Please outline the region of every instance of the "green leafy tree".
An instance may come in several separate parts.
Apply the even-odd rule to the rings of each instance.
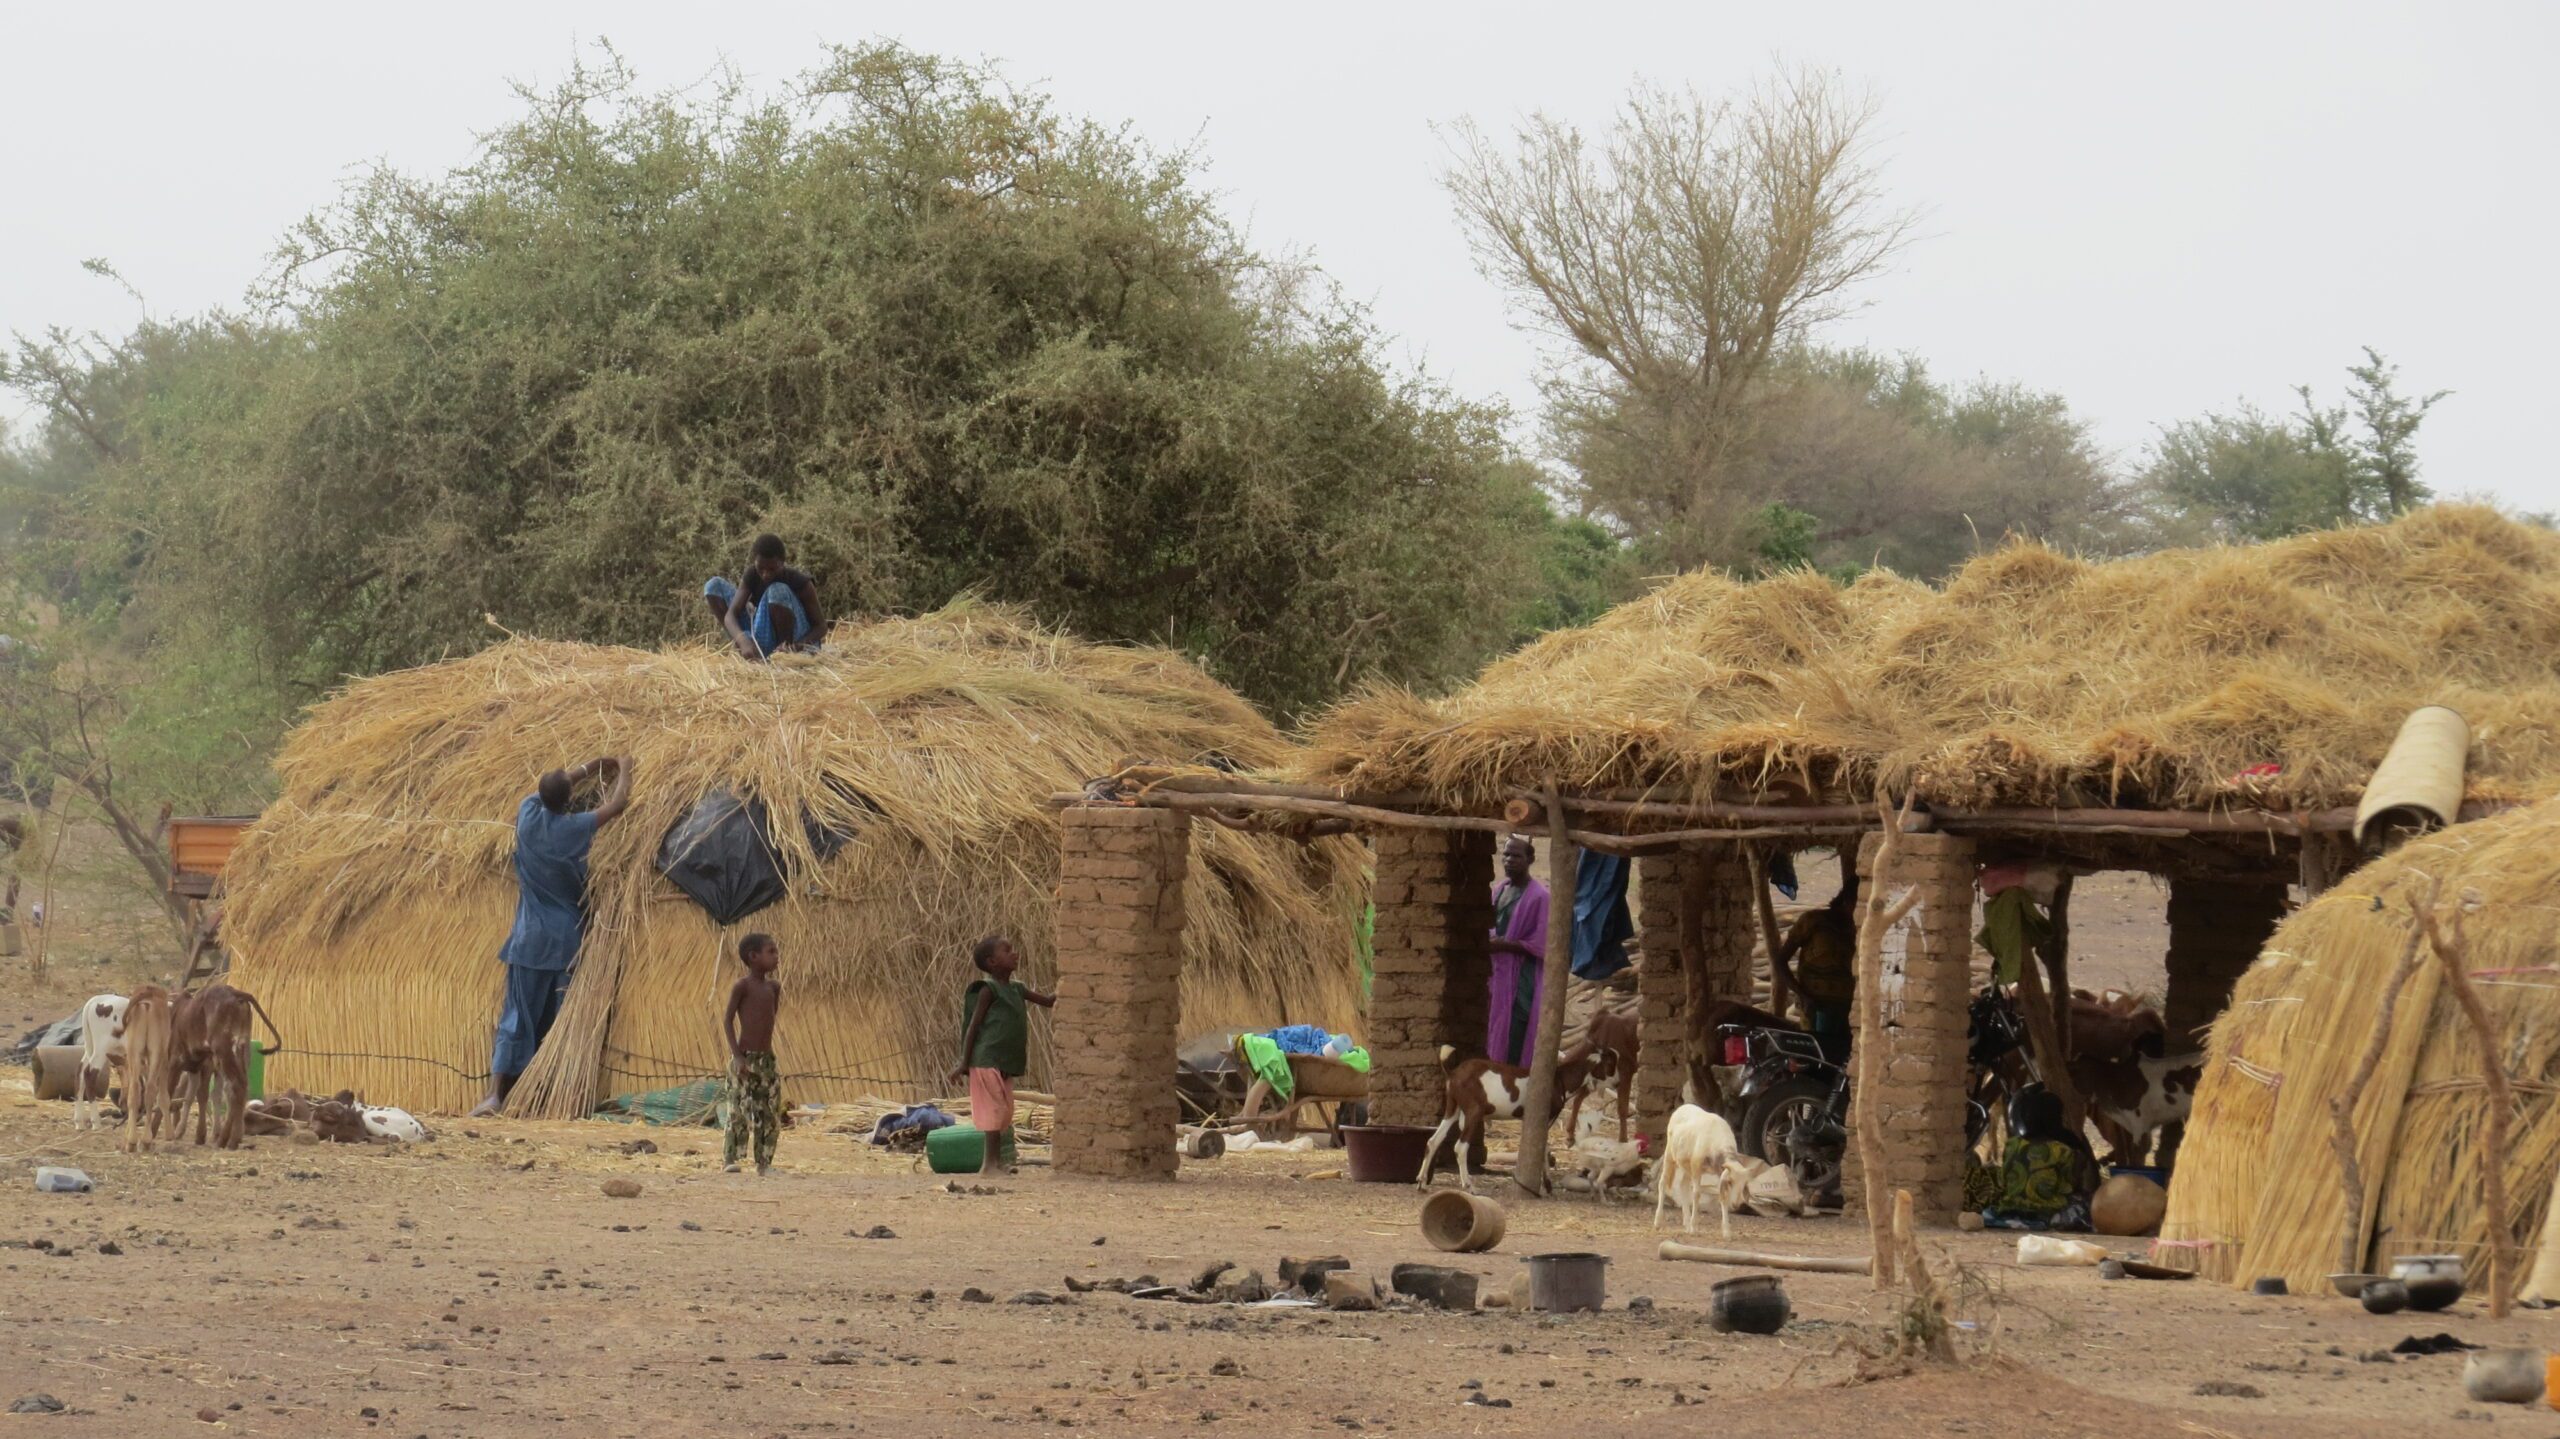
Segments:
[[[2346,403],[2324,407],[2309,386],[2298,386],[2299,414],[2274,417],[2247,405],[2165,427],[2140,478],[2144,488],[2177,517],[2226,538],[2256,541],[2314,529],[2388,519],[2426,501],[2433,493],[2420,479],[2414,438],[2425,417],[2450,391],[2408,397],[2398,391],[2396,368],[2368,346],[2363,364],[2351,367]]]
[[[488,616],[515,632],[646,644],[705,629],[701,580],[738,567],[753,534],[783,533],[839,613],[928,609],[966,591],[1021,603],[1079,633],[1176,645],[1275,710],[1303,710],[1365,675],[1433,684],[1467,673],[1508,635],[1556,520],[1503,481],[1498,415],[1386,370],[1369,323],[1310,274],[1251,254],[1197,183],[1197,160],[1064,115],[986,70],[875,45],[838,51],[788,94],[645,94],[611,56],[525,103],[464,168],[435,179],[378,170],[290,233],[251,322],[147,331],[71,364],[76,345],[26,346],[11,376],[45,403],[50,437],[89,452],[29,532],[126,577],[125,624],[255,659],[279,697],[486,643]],[[89,395],[138,388],[125,428],[96,423]],[[184,361],[219,348],[237,363],[217,376]]]

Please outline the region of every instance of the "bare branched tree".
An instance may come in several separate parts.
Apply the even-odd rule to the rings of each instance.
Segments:
[[[1724,494],[1720,461],[1742,437],[1752,387],[1774,356],[1852,308],[1854,287],[1883,269],[1910,234],[1914,216],[1888,204],[1870,147],[1875,105],[1828,72],[1801,69],[1775,76],[1738,98],[1711,100],[1692,91],[1636,88],[1604,139],[1590,141],[1571,124],[1533,115],[1503,144],[1466,121],[1455,129],[1459,156],[1444,177],[1482,266],[1535,326],[1570,348],[1545,380],[1560,448],[1610,454],[1615,464],[1580,463],[1588,506],[1663,538],[1676,561],[1696,562],[1732,523],[1742,497]]]

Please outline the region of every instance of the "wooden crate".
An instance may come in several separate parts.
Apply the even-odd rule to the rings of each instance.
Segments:
[[[255,822],[255,816],[195,816],[170,819],[167,832],[171,865],[171,889],[177,893],[198,899],[210,897],[240,836]]]

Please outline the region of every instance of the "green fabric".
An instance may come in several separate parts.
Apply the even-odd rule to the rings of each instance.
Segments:
[[[1340,1061],[1359,1072],[1366,1073],[1370,1072],[1373,1058],[1365,1047],[1354,1046],[1339,1057]]]
[[[2051,927],[2045,914],[2022,885],[2009,888],[1985,903],[1983,924],[1975,941],[1995,958],[1994,977],[1999,984],[2008,985],[2018,983],[2020,967],[2027,956],[2050,939]]]
[[[1355,927],[1355,952],[1360,973],[1364,1003],[1370,999],[1373,990],[1374,968],[1374,932],[1375,912],[1374,903],[1365,907]]]
[[[1294,1076],[1286,1055],[1273,1040],[1264,1035],[1247,1033],[1238,1037],[1244,1063],[1259,1078],[1269,1083],[1277,1098],[1286,1101],[1294,1097]]]
[[[2002,1166],[1997,1209],[2004,1213],[2047,1217],[2064,1209],[2073,1200],[2079,1175],[2079,1154],[2067,1143],[2060,1140],[2014,1140],[2008,1146]]]
[[[604,1101],[595,1112],[596,1117],[626,1123],[634,1120],[653,1125],[716,1125],[722,1097],[722,1086],[719,1080],[705,1079],[654,1091],[621,1094]]]
[[[1027,1003],[1024,984],[983,978],[972,982],[965,991],[962,1025],[964,1039],[976,1012],[981,992],[994,995],[969,1057],[969,1067],[995,1069],[1008,1077],[1020,1077],[1027,1070]]]

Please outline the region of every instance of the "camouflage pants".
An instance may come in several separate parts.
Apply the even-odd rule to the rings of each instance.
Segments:
[[[752,1156],[759,1171],[772,1165],[783,1116],[775,1057],[770,1052],[739,1056],[734,1060],[726,1091],[727,1114],[724,1147],[724,1164],[735,1165],[752,1140]]]

